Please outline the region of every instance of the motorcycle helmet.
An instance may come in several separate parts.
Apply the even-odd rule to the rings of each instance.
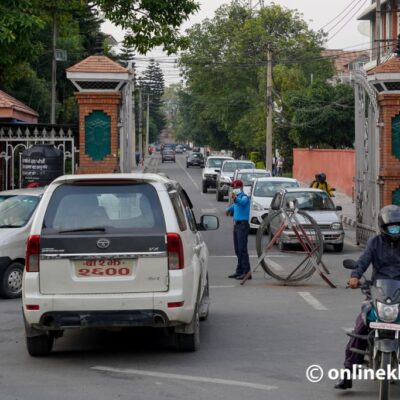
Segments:
[[[378,217],[378,223],[381,234],[387,237],[391,240],[396,241],[400,238],[400,207],[396,205],[387,205],[380,210]]]
[[[326,180],[326,174],[322,172],[319,174],[319,181],[321,182],[325,182]]]

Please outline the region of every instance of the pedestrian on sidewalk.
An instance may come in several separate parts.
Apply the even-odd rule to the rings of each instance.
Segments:
[[[234,278],[242,281],[246,275],[250,270],[250,265],[248,251],[248,237],[250,228],[249,224],[250,208],[250,199],[248,195],[243,192],[243,182],[240,180],[234,180],[232,184],[233,191],[231,197],[232,203],[226,210],[226,215],[233,217],[234,224],[233,235],[235,253],[237,257],[237,265],[235,273],[229,276],[229,278]],[[251,275],[247,278],[251,280]]]
[[[277,176],[282,176],[283,172],[284,162],[284,158],[282,156],[278,156],[277,161]]]

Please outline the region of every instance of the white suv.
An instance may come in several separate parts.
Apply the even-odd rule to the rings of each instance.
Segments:
[[[216,188],[216,183],[218,172],[216,171],[220,169],[224,161],[229,160],[233,160],[233,158],[228,156],[208,156],[205,166],[202,172],[202,192],[207,194],[208,188]]]
[[[55,338],[60,337],[65,329],[130,327],[143,326],[168,328],[174,333],[178,350],[193,351],[199,347],[199,320],[207,318],[209,302],[208,279],[208,249],[199,231],[218,228],[218,218],[210,215],[201,217],[200,224],[196,222],[191,203],[186,193],[178,183],[156,174],[95,174],[63,176],[58,178],[50,184],[37,210],[27,244],[26,265],[23,280],[23,312],[25,321],[27,350],[32,357],[50,354]]]

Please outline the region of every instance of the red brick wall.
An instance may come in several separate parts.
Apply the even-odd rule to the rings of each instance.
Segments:
[[[75,94],[79,105],[79,143],[80,149],[78,174],[101,173],[112,173],[119,170],[118,157],[117,158],[118,148],[118,113],[121,96],[119,92],[105,92],[101,93],[89,92],[80,92]],[[107,114],[111,119],[111,154],[107,156],[101,161],[94,161],[85,151],[85,117],[95,110],[101,110]]]
[[[379,101],[381,112],[381,121],[383,125],[380,132],[380,147],[379,151],[380,159],[380,168],[379,173],[382,184],[381,189],[381,207],[392,203],[392,198],[393,192],[400,188],[400,160],[392,154],[392,121],[394,117],[400,114],[400,94],[381,94],[379,97]]]
[[[353,185],[353,179],[355,175],[355,151],[351,149],[349,150],[323,149],[293,149],[293,177],[303,182],[307,182],[311,183],[314,179],[316,173],[323,172],[327,175],[327,180],[330,185],[340,191],[345,193],[350,196],[352,195]]]

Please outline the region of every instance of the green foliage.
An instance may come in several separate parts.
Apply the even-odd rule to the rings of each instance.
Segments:
[[[181,37],[179,30],[180,25],[193,13],[199,9],[198,2],[191,0],[181,0],[177,1],[163,0],[93,0],[92,3],[100,8],[104,15],[104,17],[124,29],[130,29],[132,33],[126,36],[125,40],[127,45],[130,45],[143,55],[154,46],[162,46],[167,53],[174,53],[181,47],[186,46],[186,39]]]
[[[320,56],[324,41],[323,33],[312,31],[299,13],[274,4],[264,8],[256,15],[250,13],[247,8],[233,2],[219,8],[213,19],[194,26],[188,31],[189,47],[179,60],[187,86],[178,93],[178,112],[175,117],[174,128],[178,137],[212,145],[218,148],[230,148],[240,155],[256,150],[265,158],[266,80],[267,50],[271,49],[273,59],[274,115],[273,120],[274,128],[273,147],[279,148],[288,165],[291,160],[293,147],[305,142],[304,136],[311,133],[296,128],[297,121],[308,126],[307,118],[315,118],[315,105],[306,104],[310,87],[322,85],[325,90],[314,99],[320,106],[340,97],[342,106],[351,107],[352,103],[351,89],[334,88],[323,83],[335,73],[331,61]],[[339,116],[341,135],[334,131],[332,115],[322,120],[331,122],[326,130],[314,126],[312,137],[319,143],[330,143],[323,135],[330,135],[335,132],[335,145],[348,145],[348,138],[352,133],[352,117],[346,112]],[[304,105],[305,113],[296,112],[297,103],[292,99],[305,96]],[[314,114],[307,111],[310,107],[314,110]],[[333,95],[329,90],[339,92]]]

